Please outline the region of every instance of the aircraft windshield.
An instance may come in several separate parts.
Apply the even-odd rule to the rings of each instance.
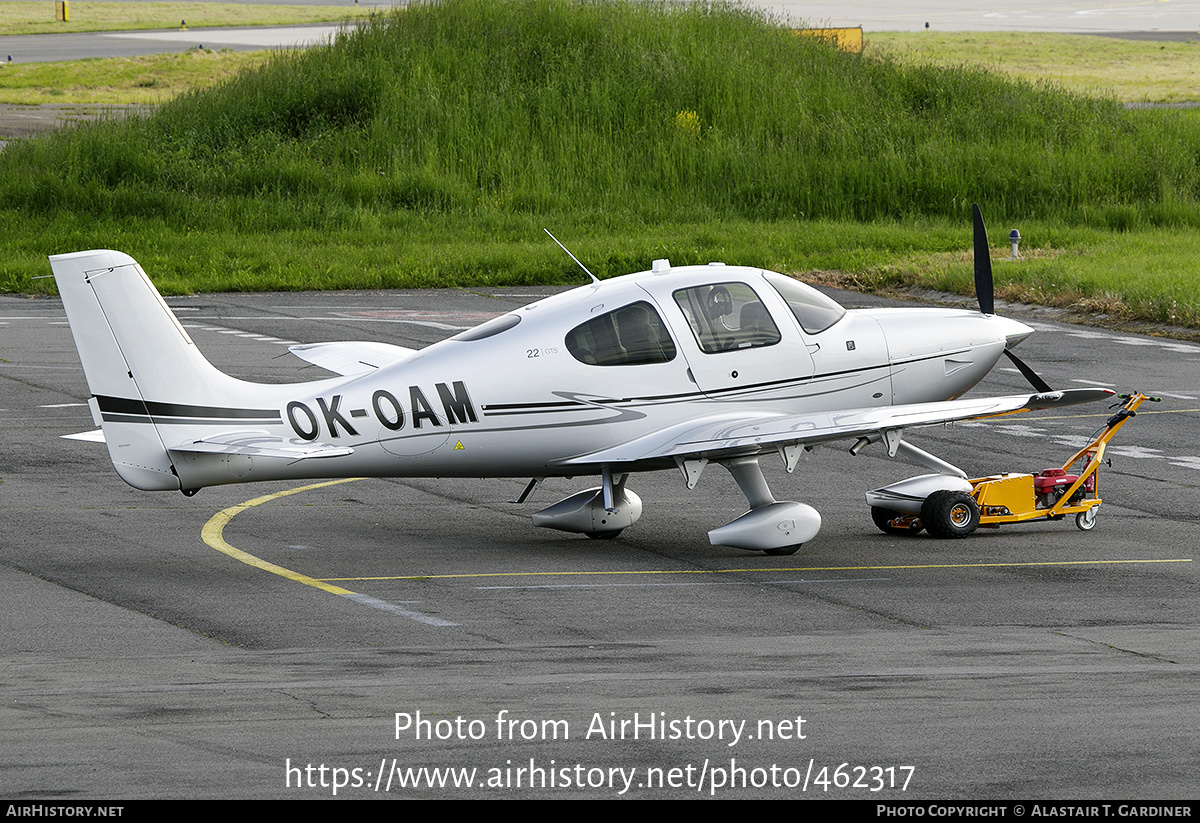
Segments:
[[[845,315],[845,309],[836,302],[813,288],[786,276],[771,272],[764,272],[764,276],[786,301],[801,327],[806,333],[817,334],[836,324]]]

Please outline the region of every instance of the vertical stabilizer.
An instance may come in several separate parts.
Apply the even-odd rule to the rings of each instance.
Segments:
[[[175,408],[201,405],[234,395],[242,383],[218,371],[203,357],[140,267],[130,256],[116,251],[98,250],[49,257],[90,389],[101,414],[105,438],[115,469],[128,484],[146,490],[179,489],[180,483],[154,418]]]

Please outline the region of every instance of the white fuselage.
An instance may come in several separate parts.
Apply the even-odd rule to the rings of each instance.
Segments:
[[[783,414],[940,401],[959,396],[987,374],[1006,347],[1032,332],[1015,321],[964,310],[880,309],[847,311],[820,331],[806,331],[788,303],[758,269],[713,265],[673,268],[617,278],[573,290],[524,307],[499,321],[506,329],[470,340],[471,333],[439,342],[403,360],[365,374],[292,385],[235,384],[243,389],[230,395],[230,382],[213,388],[213,400],[205,402],[203,386],[189,403],[245,414],[254,429],[278,436],[351,448],[352,454],[293,462],[244,455],[188,455],[174,462],[182,489],[257,479],[350,476],[543,476],[591,473],[565,461],[683,422],[747,406]],[[182,413],[155,416],[154,423],[165,446],[201,439],[236,423]],[[702,319],[696,295],[711,295],[715,284],[733,293],[730,310],[723,295],[712,298],[714,318]],[[652,341],[633,343],[633,328],[652,314]],[[613,467],[620,472],[668,466],[648,463]],[[601,327],[617,329],[611,342],[599,341]]]

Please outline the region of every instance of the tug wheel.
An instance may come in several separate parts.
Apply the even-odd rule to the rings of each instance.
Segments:
[[[921,521],[927,531],[936,538],[953,539],[966,537],[976,530],[980,521],[980,512],[975,500],[971,496],[961,492],[943,490],[932,493],[924,502],[921,511]]]
[[[885,534],[900,536],[915,536],[925,528],[921,521],[914,518],[908,521],[907,525],[893,525],[893,522],[903,517],[900,513],[880,507],[871,507],[871,516],[874,523]]]
[[[1097,506],[1093,506],[1085,511],[1079,512],[1076,516],[1075,521],[1077,528],[1083,531],[1090,531],[1095,527],[1097,515]]]

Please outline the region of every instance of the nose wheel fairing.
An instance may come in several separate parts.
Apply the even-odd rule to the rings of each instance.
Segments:
[[[642,514],[642,503],[640,497],[625,488],[628,475],[622,475],[614,483],[607,477],[605,486],[591,488],[570,496],[532,515],[532,521],[535,526],[582,534],[601,539],[614,537],[624,529],[635,524]]]

